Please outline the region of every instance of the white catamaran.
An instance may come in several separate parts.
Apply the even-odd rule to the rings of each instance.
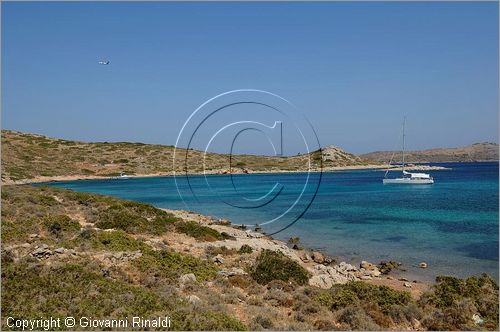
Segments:
[[[403,122],[403,136],[402,159],[402,176],[398,178],[387,178],[388,170],[386,172],[383,180],[383,184],[433,184],[434,182],[433,178],[429,174],[423,173],[412,173],[405,171],[405,130],[406,116]],[[392,163],[392,157],[391,160]]]

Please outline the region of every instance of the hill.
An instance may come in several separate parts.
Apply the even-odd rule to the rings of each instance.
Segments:
[[[499,151],[499,145],[495,143],[477,143],[463,147],[451,148],[438,148],[415,151],[407,151],[405,155],[405,161],[412,163],[419,162],[461,162],[484,161],[498,161]],[[392,155],[394,154],[393,163],[401,163],[402,156],[400,151],[377,151],[361,155],[360,157],[373,161],[386,163],[390,161]]]
[[[169,175],[173,173],[173,164],[174,146],[124,142],[84,142],[51,138],[40,135],[2,130],[2,183],[8,183],[37,180],[63,179],[70,176],[83,177],[104,177],[115,176],[123,172],[129,175]],[[185,170],[191,173],[225,173],[229,172],[238,173],[296,171],[307,171],[309,160],[308,155],[301,155],[289,157],[276,157],[245,155],[228,155],[212,153],[207,154],[203,165],[203,151],[179,149],[177,153],[182,158],[186,158],[187,162],[176,162],[176,173]],[[367,165],[368,161],[335,147],[328,147],[323,150],[323,156],[320,151],[312,152],[312,169],[320,169],[322,160],[325,169],[338,167]]]

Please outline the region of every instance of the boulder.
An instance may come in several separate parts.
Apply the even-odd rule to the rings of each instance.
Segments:
[[[408,288],[412,288],[412,285],[408,282],[404,282],[403,285],[404,287]]]
[[[357,271],[357,268],[352,265],[345,262],[342,262],[336,266],[337,271],[346,272],[353,271]]]
[[[201,300],[198,296],[194,295],[188,295],[190,296],[186,296],[188,297],[186,298],[189,303],[193,304],[197,304],[201,302]]]
[[[356,268],[349,264],[346,263],[335,266],[327,266],[320,264],[316,265],[308,270],[314,275],[309,281],[309,284],[312,286],[319,287],[325,289],[329,288],[335,284],[344,284],[350,281],[355,281],[360,279],[356,275]]]
[[[484,324],[484,320],[477,314],[473,314],[472,317],[473,322],[477,325],[481,325]]]
[[[335,263],[335,259],[329,256],[326,256],[325,254],[324,263],[325,264],[331,264]]]
[[[366,261],[362,261],[360,265],[360,268],[365,268],[363,269],[371,271],[377,269],[378,271],[378,268],[373,264]]]
[[[189,283],[190,282],[195,282],[197,281],[196,276],[192,273],[188,273],[190,274],[185,274],[180,277],[179,280],[181,284]]]
[[[221,270],[217,273],[225,277],[229,277],[237,275],[247,275],[247,273],[243,270],[239,268],[233,268],[233,269],[228,271],[224,270]]]
[[[30,254],[35,257],[41,259],[47,258],[52,255],[52,252],[46,244],[43,244],[34,248],[36,249]]]
[[[322,264],[324,263],[324,255],[319,252],[313,252],[312,254],[312,258],[315,263]]]
[[[311,286],[318,287],[324,289],[328,289],[332,287],[334,283],[333,282],[332,278],[325,274],[321,275],[318,275],[314,276],[309,279],[309,285]]]
[[[58,254],[64,254],[66,251],[66,249],[61,247],[54,250],[54,252]]]
[[[312,260],[312,259],[306,251],[302,251],[299,255],[300,259],[304,262],[308,262]]]
[[[383,274],[388,274],[391,270],[396,269],[402,270],[401,269],[401,263],[396,261],[381,261],[379,265],[378,266],[379,271]]]
[[[223,264],[224,263],[224,259],[221,254],[220,254],[216,255],[216,256],[212,258],[213,262],[220,264]]]
[[[421,268],[427,268],[428,266],[426,262],[420,262],[418,266]]]

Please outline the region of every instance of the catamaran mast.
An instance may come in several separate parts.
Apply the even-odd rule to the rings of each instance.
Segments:
[[[402,155],[402,166],[403,174],[404,176],[405,166],[405,130],[406,116],[404,117],[403,126],[403,138]]]

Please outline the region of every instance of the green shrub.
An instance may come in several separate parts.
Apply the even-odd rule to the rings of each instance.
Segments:
[[[124,317],[141,316],[145,318],[152,318],[160,316],[171,316],[172,330],[245,330],[246,326],[236,319],[223,312],[209,310],[204,307],[195,307],[184,301],[180,301],[179,297],[174,293],[170,296],[162,296],[155,292],[142,287],[130,285],[122,281],[110,279],[103,276],[98,269],[94,271],[84,265],[74,264],[59,264],[55,266],[31,265],[24,263],[7,263],[2,265],[2,314],[7,316],[37,319],[41,317],[63,317],[67,316],[80,317],[84,316],[99,319],[123,319]],[[8,329],[3,319],[2,324],[3,329]]]
[[[162,234],[172,229],[172,225],[177,219],[170,214],[162,210],[158,209],[146,204],[124,201],[125,202],[115,203],[103,211],[99,213],[96,226],[103,229],[120,229],[130,233],[146,233],[158,235]]]
[[[213,262],[199,259],[199,258],[165,250],[159,251],[144,251],[142,256],[134,261],[134,265],[138,267],[140,271],[169,279],[176,279],[183,274],[194,273],[198,281],[213,279],[217,274],[218,269]]]
[[[13,222],[5,220],[2,220],[1,225],[1,239],[3,243],[17,243],[24,242],[28,239],[28,235],[32,233],[38,233],[39,229],[35,218],[28,218],[30,219],[25,219],[18,222]]]
[[[293,281],[300,285],[303,285],[307,283],[309,278],[309,273],[300,265],[280,252],[267,250],[263,250],[258,257],[252,270],[251,275],[259,284],[266,284],[273,280]]]
[[[422,325],[429,330],[475,330],[479,327],[472,322],[472,316],[476,313],[476,309],[470,299],[465,299],[453,303],[450,307],[432,310],[422,321]]]
[[[259,326],[265,329],[271,329],[273,326],[272,318],[271,320],[269,317],[261,315],[259,315],[254,318],[253,322]]]
[[[479,314],[485,319],[485,327],[497,329],[498,325],[499,313],[498,307],[499,303],[499,294],[498,285],[495,280],[486,274],[483,274],[479,277],[473,276],[466,279],[462,279],[446,276],[440,276],[436,278],[436,283],[429,292],[426,292],[419,301],[419,304],[424,307],[436,307],[443,310],[442,315],[446,316],[450,310],[460,312],[460,310],[453,309],[465,300],[470,300]],[[454,321],[460,321],[455,316]]]
[[[192,221],[180,221],[176,223],[175,228],[177,232],[183,233],[199,240],[206,241],[211,241],[222,240],[227,238],[217,231],[209,227],[201,225],[199,223]]]
[[[234,255],[238,253],[239,252],[234,249],[229,249],[225,246],[219,247],[210,246],[205,249],[206,253],[210,256],[216,256],[220,254],[220,255],[227,256]]]
[[[340,284],[334,285],[331,289],[323,291],[313,297],[315,301],[333,311],[342,309],[351,306],[364,306],[366,307],[376,305],[376,308],[381,310],[386,315],[393,306],[405,306],[413,302],[409,293],[395,290],[386,286],[371,285],[364,282],[357,282],[350,282],[346,284]]]
[[[77,233],[80,229],[80,224],[66,215],[56,215],[54,216],[48,216],[43,218],[43,223],[47,231],[52,234],[56,236],[67,235],[72,235]]]
[[[84,249],[88,249],[116,251],[129,251],[144,250],[148,248],[143,242],[136,240],[121,230],[115,231],[97,231],[89,229],[83,229],[75,239],[69,240],[64,243],[65,247],[73,248],[78,246]]]
[[[172,321],[178,322],[174,330],[184,330],[207,331],[213,330],[214,331],[242,331],[246,330],[246,326],[238,320],[222,312],[204,311],[195,308],[193,309],[185,310],[178,313],[178,315],[173,316]]]
[[[371,331],[379,330],[379,326],[375,323],[371,317],[367,315],[363,309],[359,307],[348,307],[341,310],[337,313],[337,318],[338,322],[348,325],[340,329],[345,330],[349,329],[356,330],[373,330]]]
[[[334,285],[331,290],[335,303],[337,303],[337,308],[347,304],[354,303],[358,301],[365,303],[376,303],[384,313],[387,313],[391,306],[396,305],[406,305],[412,302],[411,296],[408,292],[398,291],[386,286],[382,286],[372,285],[364,282],[356,281],[357,282],[352,282],[342,285]]]
[[[250,246],[246,244],[242,245],[238,251],[238,253],[243,254],[249,254],[253,252],[253,248]]]
[[[159,310],[165,310],[166,303],[158,298],[154,293],[116,281],[112,281],[92,272],[77,264],[66,264],[51,267],[47,266],[22,264],[10,264],[3,266],[2,285],[2,296],[3,302],[2,313],[10,316],[32,318],[43,316],[82,316],[107,317],[120,312],[120,316],[133,315],[142,315],[151,314]]]
[[[28,200],[32,203],[39,205],[46,206],[52,206],[58,204],[57,200],[53,197],[45,194],[46,193],[37,193],[39,194],[35,194],[28,197]]]

